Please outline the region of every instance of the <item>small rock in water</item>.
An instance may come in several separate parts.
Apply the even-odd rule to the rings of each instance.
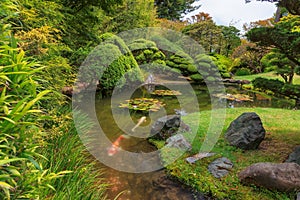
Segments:
[[[221,178],[228,174],[231,169],[233,168],[233,164],[228,158],[224,157],[217,159],[211,163],[209,164],[208,169],[211,174],[215,177],[217,178]]]
[[[167,145],[165,146],[169,147],[173,147],[184,150],[191,150],[192,148],[191,144],[186,140],[182,134],[177,134],[171,137],[166,140]]]
[[[199,153],[187,158],[186,157],[186,161],[192,164],[199,160],[203,158],[210,157],[215,155],[215,153],[211,153],[205,152],[203,153]]]

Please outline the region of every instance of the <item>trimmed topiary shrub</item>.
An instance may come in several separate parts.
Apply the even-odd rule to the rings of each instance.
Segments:
[[[240,68],[239,70],[238,68],[235,74],[237,76],[242,76],[251,75],[251,71],[249,69],[245,68]]]
[[[203,77],[199,74],[194,74],[190,76],[191,79],[196,82],[203,82]]]
[[[150,64],[153,62],[160,63],[158,64],[165,65],[165,63],[164,61],[166,56],[157,48],[155,43],[152,41],[147,40],[143,39],[139,39],[134,41],[130,44],[128,46],[136,60],[138,64]]]

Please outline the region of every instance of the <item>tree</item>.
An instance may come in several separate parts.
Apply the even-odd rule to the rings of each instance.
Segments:
[[[234,60],[234,68],[246,68],[250,70],[251,72],[256,73],[260,73],[264,71],[264,69],[260,63],[261,59],[268,51],[267,49],[262,47],[258,46],[254,43],[249,42],[245,40],[243,40],[241,45],[234,49],[233,54],[232,52],[232,57]],[[237,69],[232,69],[233,72]]]
[[[247,23],[243,24],[243,28],[245,32],[246,30],[246,32],[252,29],[253,28],[266,27],[270,27],[274,26],[274,18],[269,18],[269,19],[254,21],[256,22],[250,22],[248,25]]]
[[[275,60],[273,64],[277,66],[277,70],[282,77],[289,83],[292,83],[293,79],[293,74],[294,76],[296,66],[300,66],[300,48],[299,50],[300,42],[300,32],[294,27],[299,27],[300,23],[300,16],[292,15],[288,15],[288,16],[281,18],[281,20],[272,27],[268,27],[254,28],[247,32],[246,36],[252,41],[257,43],[262,46],[266,46],[273,47],[275,52],[276,52],[279,60]]]
[[[84,0],[62,0],[62,2],[64,5],[65,6],[70,7],[75,13],[82,9],[87,7],[94,6],[102,9],[108,12],[112,9],[115,5],[120,4],[124,1],[122,0]],[[55,1],[61,2],[61,0],[57,0]]]
[[[182,14],[186,14],[199,8],[201,6],[193,6],[192,4],[200,0],[155,0],[155,5],[157,9],[157,13],[159,18],[164,18],[175,21],[180,19],[182,16]]]
[[[117,6],[107,15],[105,20],[103,20],[102,27],[103,27],[102,31],[107,32],[112,32],[117,33],[123,31],[129,30],[135,28],[139,28],[153,26],[155,22],[156,16],[156,11],[154,5],[154,0],[123,0],[122,4]]]
[[[222,54],[227,56],[233,52],[233,48],[234,49],[241,44],[240,34],[240,30],[233,26],[218,26],[221,28],[223,37],[221,38],[220,39],[220,52],[217,53]]]
[[[265,1],[273,3],[275,2],[280,7],[285,7],[288,11],[290,13],[294,15],[300,15],[300,0],[256,0],[259,1]],[[246,3],[248,3],[252,1],[253,0],[245,0]]]
[[[300,59],[299,61],[300,53],[300,48],[299,50],[300,42],[300,32],[294,30],[295,26],[299,26],[300,22],[300,16],[296,16],[288,15],[290,16],[283,17],[280,22],[276,23],[274,27],[269,27],[253,28],[246,34],[247,38],[254,42],[256,42],[260,45],[265,46],[272,46],[278,49],[282,53],[286,55],[286,57],[298,65],[300,65]]]
[[[221,49],[220,42],[220,38],[224,37],[223,36],[222,33],[222,29],[215,24],[215,23],[209,15],[210,14],[203,13],[199,13],[199,14],[193,17],[191,21],[195,21],[196,23],[191,24],[187,26],[183,29],[183,33],[187,34],[188,35],[201,44],[205,50],[209,53],[220,52],[220,47]]]

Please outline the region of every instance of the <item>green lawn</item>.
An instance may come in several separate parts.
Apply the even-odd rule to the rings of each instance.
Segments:
[[[174,162],[166,167],[169,174],[175,177],[182,182],[202,192],[213,196],[219,199],[239,199],[254,200],[258,199],[262,200],[273,199],[294,199],[294,193],[285,193],[275,192],[253,186],[245,186],[239,183],[237,175],[241,170],[250,165],[259,162],[272,162],[279,163],[284,161],[295,146],[300,144],[300,129],[299,125],[300,111],[296,110],[290,110],[267,108],[236,108],[232,109],[227,109],[226,120],[223,128],[223,132],[219,138],[217,143],[212,151],[218,154],[213,157],[203,159],[198,161],[194,164],[190,164],[185,161],[186,157],[191,156],[198,152],[209,126],[210,120],[210,111],[204,111],[200,113],[200,121],[199,130],[196,122],[199,117],[199,113],[194,113],[183,117],[184,122],[190,125],[192,132],[196,134],[195,138],[191,139],[191,133],[184,133],[185,137],[192,143],[193,148],[191,152],[186,153]],[[256,112],[260,117],[266,130],[266,138],[261,144],[258,150],[243,151],[230,146],[225,142],[223,134],[231,122],[244,112]],[[233,170],[225,177],[221,179],[216,179],[208,172],[207,167],[210,162],[219,157],[228,157],[234,164]],[[165,148],[162,152],[162,159],[166,160],[170,154],[177,151],[170,148]],[[158,147],[162,147],[162,142],[154,142]]]
[[[251,81],[258,77],[273,79],[280,79],[278,80],[284,81],[284,79],[280,76],[275,74],[275,72],[267,72],[269,73],[264,73],[251,75],[243,76],[234,76],[234,79],[241,80],[247,80]],[[300,77],[299,75],[295,75],[294,77],[293,84],[300,84]]]

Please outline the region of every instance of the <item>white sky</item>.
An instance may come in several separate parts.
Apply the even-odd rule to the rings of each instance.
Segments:
[[[244,23],[247,23],[269,18],[273,16],[276,11],[276,7],[274,3],[261,2],[254,0],[250,3],[245,4],[245,0],[200,0],[197,4],[202,6],[197,10],[191,13],[184,17],[185,18],[197,14],[201,12],[209,13],[217,25],[225,25],[227,26],[232,25],[236,27],[241,30]]]

